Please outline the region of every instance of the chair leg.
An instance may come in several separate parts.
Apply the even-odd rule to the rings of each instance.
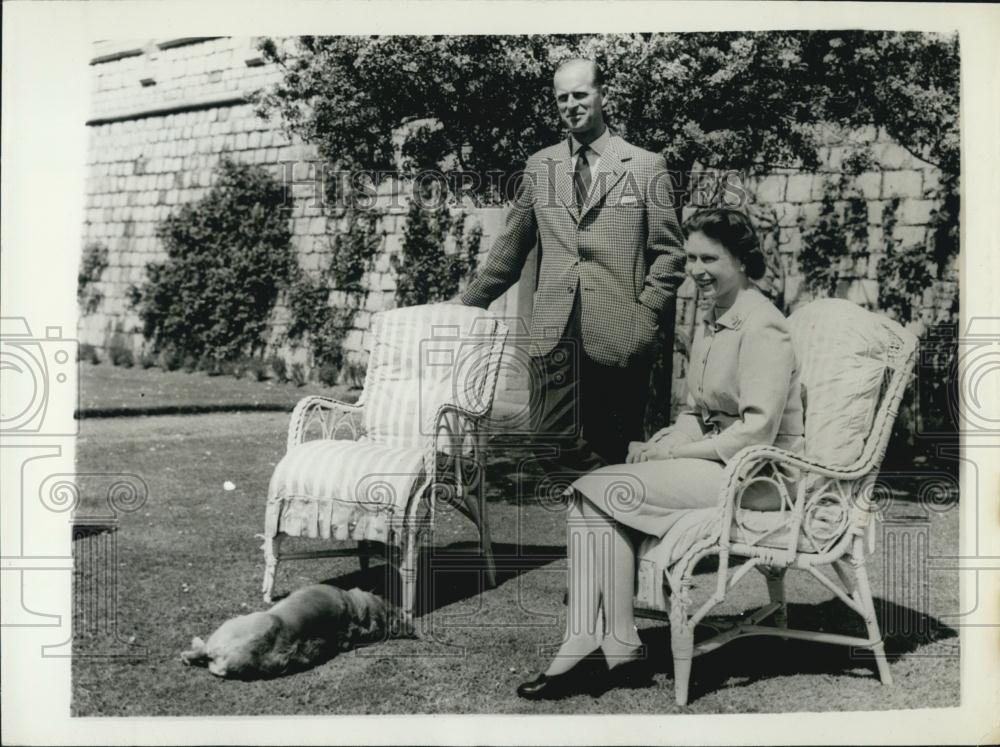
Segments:
[[[417,566],[419,544],[417,528],[412,526],[405,529],[401,561],[398,569],[401,585],[401,606],[406,624],[412,627],[415,601]]]
[[[369,541],[365,540],[359,540],[357,543],[358,557],[360,570],[363,572],[367,572],[370,567],[370,556],[371,546]]]
[[[777,627],[788,628],[787,609],[785,594],[784,580],[786,569],[782,567],[757,567],[765,577],[770,600],[771,603],[781,604],[774,614],[774,622]]]
[[[686,585],[682,590],[671,597],[670,618],[671,646],[674,669],[675,691],[675,704],[682,706],[687,705],[689,683],[691,671],[693,654],[694,628],[690,624],[688,616],[688,588]]]
[[[268,603],[272,602],[273,590],[277,568],[280,558],[280,545],[284,535],[279,532],[277,535],[264,537],[264,543],[262,547],[265,558],[265,569],[263,579],[262,589],[264,601]]]
[[[487,587],[491,589],[497,587],[496,568],[489,525],[484,486],[481,482],[476,492],[480,505],[479,519],[480,551],[484,559],[486,567],[486,577]]]
[[[885,652],[881,633],[879,629],[870,585],[862,549],[857,549],[851,562],[854,567],[858,596],[865,613],[865,619],[869,640],[873,641],[871,648],[875,658],[879,676],[881,681],[885,685],[892,685],[893,682]]]

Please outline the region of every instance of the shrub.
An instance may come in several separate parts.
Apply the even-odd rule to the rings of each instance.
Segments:
[[[113,365],[129,368],[134,367],[134,357],[133,352],[125,337],[121,327],[119,326],[111,337],[108,346],[108,355]]]
[[[247,364],[247,370],[253,379],[259,382],[266,380],[268,368],[262,359],[256,358],[251,358]]]
[[[290,371],[290,377],[295,386],[300,387],[304,386],[306,382],[306,376],[303,364],[297,362],[292,365]]]
[[[168,255],[165,261],[147,264],[145,283],[132,298],[144,323],[144,334],[156,349],[171,345],[196,359],[209,350],[220,359],[234,358],[263,348],[268,320],[279,290],[288,283],[296,266],[288,219],[283,209],[284,189],[263,167],[240,164],[224,158],[216,170],[215,184],[203,199],[183,206],[158,225],[157,233]]]
[[[318,381],[326,386],[331,387],[336,385],[339,372],[337,367],[329,363],[325,363],[316,368],[316,377]]]
[[[183,370],[188,373],[194,373],[199,367],[199,359],[193,355],[189,354],[183,357]]]
[[[159,367],[165,371],[176,371],[180,369],[184,363],[184,355],[176,348],[170,346],[161,350],[159,354]]]
[[[90,242],[84,247],[78,274],[78,285],[77,289],[78,305],[83,315],[94,313],[98,308],[103,298],[103,294],[94,287],[100,280],[109,265],[107,247],[99,242]]]
[[[220,367],[218,359],[214,356],[206,353],[199,358],[197,368],[210,376],[218,376],[220,373]]]
[[[366,375],[366,365],[353,361],[349,361],[344,367],[342,371],[342,381],[352,388],[357,389],[363,387]]]
[[[139,359],[140,366],[144,369],[148,369],[156,365],[156,358],[152,353],[147,350],[143,350],[140,354]]]
[[[276,381],[283,383],[287,381],[288,376],[287,365],[285,359],[278,355],[274,355],[269,359],[268,364]]]
[[[77,361],[83,361],[96,365],[100,363],[100,359],[96,347],[87,343],[83,343],[79,345],[77,352]]]

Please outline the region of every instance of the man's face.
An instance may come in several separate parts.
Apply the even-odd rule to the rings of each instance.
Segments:
[[[603,88],[594,85],[592,68],[586,64],[568,66],[558,71],[554,78],[554,92],[561,119],[573,134],[599,134],[604,125],[603,108],[606,98]]]

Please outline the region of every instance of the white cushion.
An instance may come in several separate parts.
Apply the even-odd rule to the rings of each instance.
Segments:
[[[889,330],[892,322],[843,299],[821,299],[812,302],[794,313],[789,320],[793,342],[800,367],[805,419],[805,455],[831,467],[845,467],[853,463],[861,454],[871,429],[888,363],[888,349],[896,338]]]
[[[386,311],[375,315],[373,323],[373,343],[363,398],[366,433],[375,442],[408,448],[423,447],[433,433],[434,419],[440,405],[450,403],[475,411],[481,411],[490,406],[493,393],[490,369],[499,363],[491,358],[494,340],[501,327],[500,322],[481,309],[457,304],[433,304]]]

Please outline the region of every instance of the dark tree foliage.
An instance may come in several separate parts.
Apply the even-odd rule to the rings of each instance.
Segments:
[[[156,232],[166,251],[165,261],[147,264],[147,282],[133,293],[133,299],[144,325],[144,336],[152,342],[154,351],[169,347],[196,360],[206,354],[218,360],[232,360],[263,349],[270,316],[279,291],[287,284],[296,266],[287,214],[283,207],[284,189],[265,169],[224,159],[217,168],[214,184],[202,199],[185,205],[161,222]]]
[[[316,145],[321,157],[340,166],[409,174],[426,169],[473,175],[462,188],[486,200],[510,198],[517,173],[529,154],[560,139],[562,133],[551,91],[552,72],[561,60],[580,55],[600,62],[609,90],[608,121],[613,129],[631,142],[664,155],[684,201],[695,165],[761,175],[780,167],[815,169],[826,134],[866,126],[881,128],[914,155],[942,169],[941,208],[935,217],[934,240],[928,248],[897,248],[880,276],[901,319],[919,303],[913,284],[920,251],[931,253],[939,275],[925,277],[923,289],[936,282],[958,252],[959,92],[958,35],[828,30],[663,34],[480,36],[310,37],[262,43],[265,57],[284,68],[283,80],[257,97],[262,115],[277,114],[288,131]],[[664,325],[652,378],[652,402],[646,425],[656,428],[668,419],[673,344],[672,323]],[[872,163],[868,154],[856,153],[844,168],[858,172]],[[514,177],[498,193],[491,173]],[[827,260],[818,246],[811,260],[817,269]],[[836,254],[843,254],[845,239],[829,242]]]
[[[395,172],[395,138],[400,138],[404,170],[435,169],[516,173],[530,153],[561,138],[562,132],[551,94],[551,73],[560,61],[576,55],[600,61],[610,92],[608,119],[615,130],[634,143],[665,155],[671,168],[686,173],[694,164],[761,172],[792,163],[808,168],[817,164],[816,124],[879,125],[915,154],[954,174],[958,167],[958,36],[889,32],[769,31],[765,32],[610,35],[303,37],[281,47],[271,39],[262,43],[266,57],[285,68],[284,80],[258,98],[262,113],[278,112],[289,129],[318,146],[321,155],[330,161]],[[484,177],[477,188],[485,193],[490,181]]]

